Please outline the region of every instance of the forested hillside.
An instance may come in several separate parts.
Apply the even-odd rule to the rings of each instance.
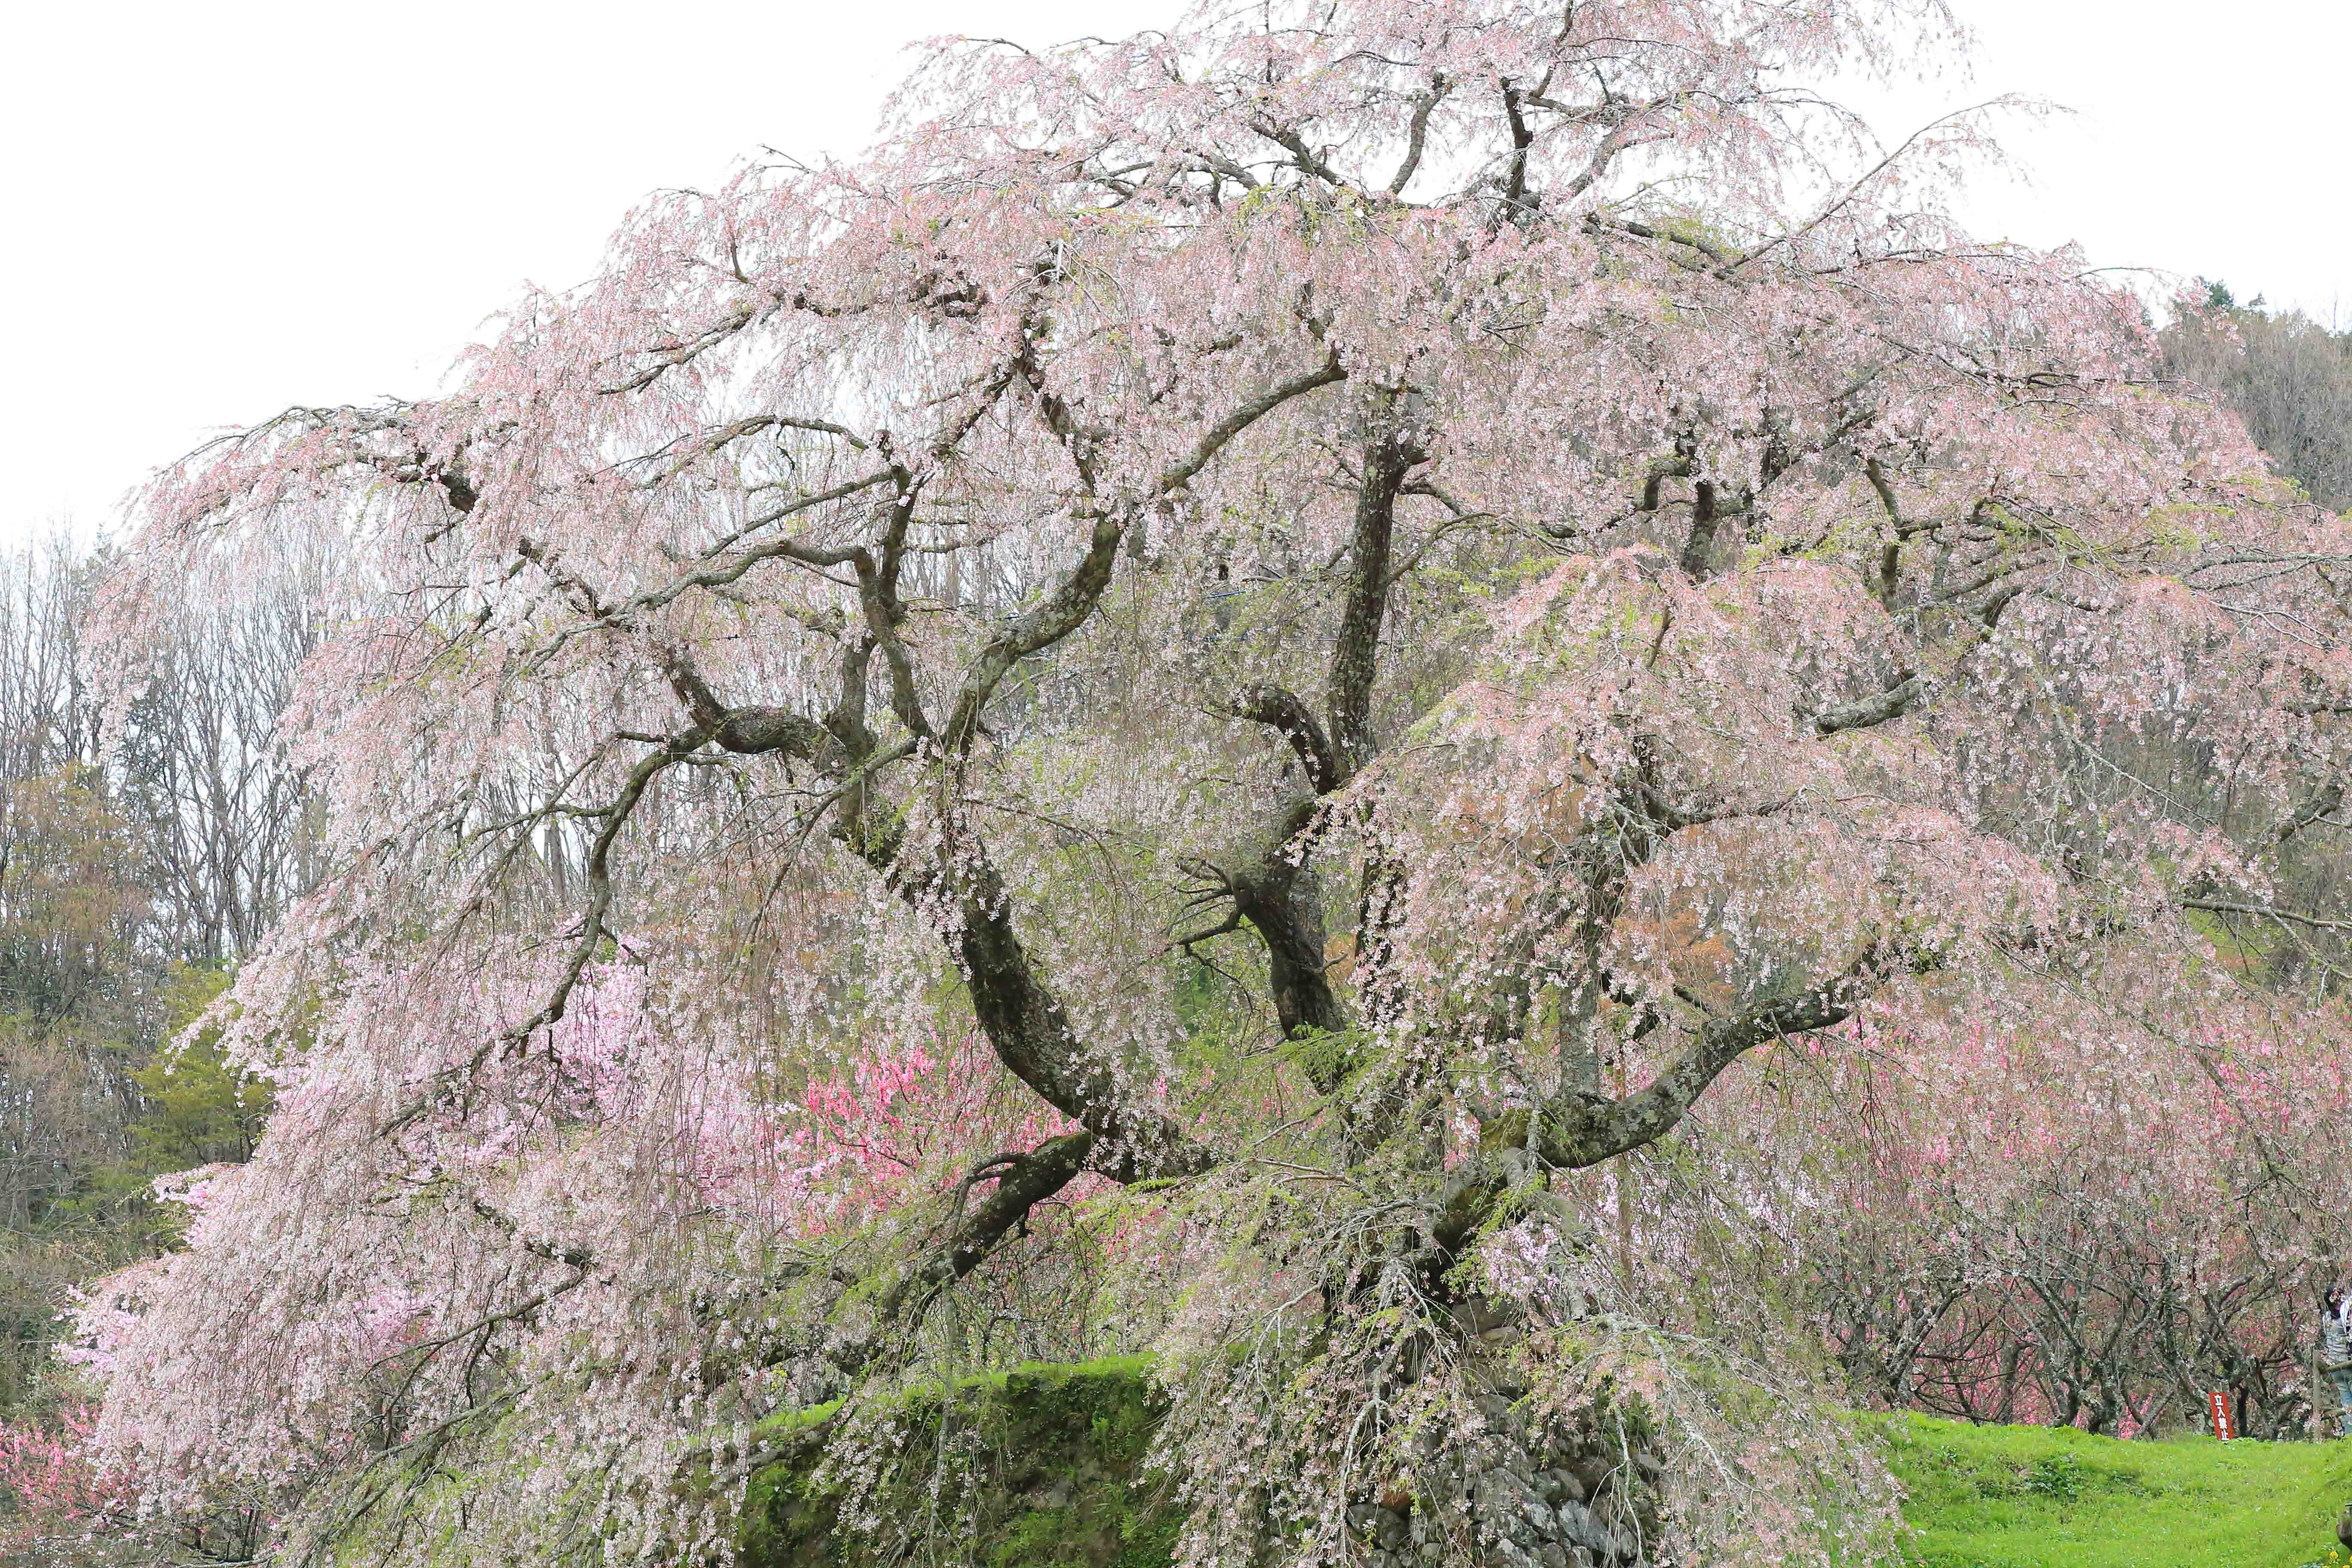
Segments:
[[[0,1078],[7,1117],[0,1177],[1,1406],[11,1423],[43,1422],[79,1396],[51,1363],[71,1287],[154,1253],[178,1234],[183,1217],[152,1194],[155,1176],[250,1157],[269,1102],[268,1084],[228,1066],[210,1035],[167,1057],[160,1047],[220,994],[237,958],[314,876],[314,817],[276,728],[298,663],[315,647],[323,611],[315,583],[290,570],[250,611],[233,617],[192,607],[163,628],[151,682],[110,718],[86,679],[81,622],[112,559],[58,535],[0,559]]]
[[[2204,300],[2188,299],[2162,336],[2166,372],[2212,387],[2225,399],[2265,452],[2318,503],[2339,512],[2352,507],[2352,450],[2344,433],[2352,426],[2352,328],[2318,322],[2298,310],[2266,310],[2259,298],[2242,307],[2225,284],[2208,284]]]
[[[2164,316],[2063,252],[1972,242],[1940,201],[1990,132],[1964,114],[1888,153],[1817,83],[1961,48],[1937,5],[1343,4],[1197,14],[1176,30],[1034,52],[987,39],[935,45],[865,154],[650,197],[581,289],[518,300],[433,399],[288,410],[161,468],[115,544],[12,557],[0,629],[0,1070],[6,1090],[5,1539],[25,1561],[520,1563],[1015,1560],[1031,1514],[1082,1523],[1086,1559],[1213,1564],[1860,1563],[1900,1544],[1879,1409],[2149,1438],[2193,1429],[2218,1388],[2252,1436],[2316,1435],[2310,1325],[2352,1208],[2352,881],[2343,773],[2352,704],[2347,339],[2205,289]],[[1040,1462],[1028,1422],[1081,1456],[1070,1476]]]

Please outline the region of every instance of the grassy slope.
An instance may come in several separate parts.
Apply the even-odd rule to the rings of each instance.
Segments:
[[[1911,1560],[1921,1568],[2294,1568],[2330,1559],[2336,1512],[2352,1495],[2352,1444],[2216,1443],[2206,1438],[2124,1443],[2064,1429],[1971,1426],[1918,1417],[1864,1417],[1886,1437],[1888,1460],[1910,1492]],[[948,1396],[956,1426],[980,1440],[959,1465],[979,1489],[963,1543],[987,1568],[1165,1568],[1181,1519],[1144,1475],[1141,1462],[1156,1416],[1139,1359],[1018,1370],[1013,1374],[958,1384]],[[772,1437],[805,1430],[808,1449],[763,1471],[752,1486],[741,1568],[806,1568],[878,1562],[867,1545],[836,1537],[830,1497],[812,1483],[827,1409],[771,1423]],[[910,1399],[903,1415],[919,1428],[936,1426],[940,1404],[934,1395]],[[887,1484],[911,1488],[898,1506],[915,1507],[938,1476],[930,1468]]]
[[[2127,1443],[2040,1427],[1979,1427],[1911,1417],[1887,1421],[1890,1462],[1912,1495],[1905,1512],[1916,1531],[1916,1559],[1925,1568],[2294,1568],[2320,1560],[2335,1545],[2334,1521],[2352,1491],[2352,1443],[2217,1443],[2209,1438]]]

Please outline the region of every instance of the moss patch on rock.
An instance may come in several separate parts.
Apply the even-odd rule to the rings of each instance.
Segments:
[[[844,1486],[829,1475],[858,1461],[836,1449],[847,1437],[834,1406],[775,1418],[762,1431],[780,1457],[755,1474],[745,1501],[741,1542],[742,1568],[852,1568],[895,1560],[893,1545],[911,1535],[951,1549],[942,1555],[985,1568],[1160,1568],[1170,1563],[1182,1517],[1144,1463],[1160,1414],[1142,1357],[1036,1366],[899,1396],[887,1410],[869,1412],[861,1427],[891,1434],[864,1507],[879,1530],[860,1529],[843,1520]]]

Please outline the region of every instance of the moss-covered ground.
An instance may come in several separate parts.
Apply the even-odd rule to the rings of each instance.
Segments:
[[[992,1568],[1166,1568],[1181,1521],[1143,1468],[1159,1414],[1141,1358],[1118,1358],[1087,1363],[1032,1366],[905,1398],[891,1415],[906,1438],[905,1459],[885,1476],[876,1511],[913,1524],[916,1532],[950,1531],[959,1537],[957,1557]],[[895,1560],[895,1542],[843,1531],[815,1464],[832,1406],[771,1423],[770,1433],[789,1456],[758,1474],[747,1500],[742,1555],[743,1568],[856,1568]]]
[[[1915,1416],[1862,1417],[1885,1436],[1888,1461],[1907,1489],[1908,1557],[1916,1568],[2300,1568],[2315,1563],[2352,1568],[2335,1543],[2335,1520],[2352,1494],[2352,1443],[2217,1443],[2209,1438],[2125,1443],[2060,1428],[1969,1426]],[[883,1510],[910,1520],[942,1509],[969,1559],[992,1568],[1165,1568],[1181,1520],[1142,1468],[1157,1414],[1142,1361],[1117,1360],[1066,1366],[1033,1366],[911,1399],[898,1414],[924,1463],[892,1480]],[[838,1529],[831,1500],[814,1480],[830,1407],[772,1424],[788,1456],[761,1473],[749,1500],[743,1568],[808,1568],[881,1563],[892,1554]]]
[[[2352,1443],[2219,1443],[2202,1436],[2155,1442],[2122,1442],[2064,1429],[2021,1426],[1972,1426],[1914,1416],[1885,1421],[1890,1463],[1911,1494],[1905,1513],[1914,1532],[1910,1549],[1920,1568],[2292,1568],[2329,1561],[2337,1514],[2352,1496]]]

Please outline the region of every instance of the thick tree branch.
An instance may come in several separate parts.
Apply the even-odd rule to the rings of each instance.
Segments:
[[[1392,428],[1365,443],[1351,534],[1347,583],[1330,663],[1328,710],[1339,784],[1343,784],[1375,754],[1370,725],[1370,699],[1378,666],[1378,646],[1387,605],[1396,500],[1409,471],[1427,456],[1419,445],[1400,429]]]
[[[1255,683],[1243,689],[1233,697],[1228,709],[1235,716],[1271,727],[1291,745],[1305,770],[1309,786],[1317,795],[1330,794],[1341,785],[1341,767],[1329,742],[1303,700],[1286,689],[1268,683]]]
[[[1370,195],[1363,189],[1331,167],[1328,162],[1310,148],[1297,130],[1260,119],[1253,122],[1253,129],[1260,135],[1280,146],[1289,154],[1293,166],[1312,178],[1321,180],[1337,190],[1349,191],[1359,195]]]
[[[1537,1150],[1547,1163],[1579,1170],[1657,1140],[1674,1128],[1717,1078],[1748,1050],[1780,1037],[1830,1027],[1847,1019],[1883,984],[1894,968],[1894,955],[1885,945],[1874,943],[1842,973],[1788,996],[1776,998],[1704,1022],[1690,1047],[1643,1089],[1614,1101],[1550,1104],[1544,1109],[1537,1131]]]
[[[1266,952],[1269,986],[1279,1026],[1286,1038],[1316,1034],[1338,1037],[1349,1027],[1349,1018],[1328,976],[1320,891],[1306,865],[1307,836],[1318,815],[1320,798],[1339,787],[1344,775],[1328,741],[1302,700],[1281,687],[1262,683],[1244,688],[1230,702],[1233,713],[1271,727],[1290,743],[1307,775],[1309,789],[1278,807],[1244,868],[1230,871],[1203,863],[1198,870],[1214,884],[1205,898],[1232,900],[1236,922],[1245,921]],[[1318,1058],[1307,1064],[1310,1079],[1324,1093],[1335,1089],[1351,1064]]]
[[[853,563],[858,576],[860,604],[872,641],[882,652],[890,676],[893,710],[911,734],[926,739],[933,732],[917,689],[911,655],[898,634],[907,614],[898,591],[913,514],[922,486],[910,471],[894,460],[890,468],[897,493],[887,513],[878,543],[879,560],[862,552]]]
[[[2284,845],[2312,826],[2333,822],[2332,815],[2342,807],[2345,796],[2345,786],[2342,779],[2330,779],[2313,791],[2289,816],[2289,819],[2279,827],[2275,836],[2277,843]]]
[[[1182,487],[1237,436],[1281,405],[1303,395],[1348,379],[1334,352],[1320,367],[1278,384],[1239,405],[1209,429],[1181,458],[1164,468],[1153,487],[1154,494],[1166,495]]]
[[[2190,898],[2179,900],[2182,908],[2207,912],[2264,920],[2285,925],[2296,925],[2311,930],[2339,933],[2352,932],[2352,921],[2331,919],[2301,911],[2222,900]]]
[[[1394,425],[1365,444],[1343,602],[1330,660],[1328,736],[1297,696],[1270,684],[1251,687],[1233,699],[1232,711],[1272,727],[1288,742],[1306,770],[1312,793],[1281,805],[1245,869],[1217,873],[1235,907],[1264,943],[1276,1017],[1286,1037],[1346,1035],[1352,1024],[1327,974],[1320,892],[1305,867],[1305,845],[1297,841],[1315,819],[1317,798],[1341,789],[1375,752],[1370,721],[1370,698],[1378,669],[1378,648],[1390,586],[1395,507],[1408,472],[1426,456],[1417,442]],[[1324,1093],[1335,1089],[1355,1065],[1350,1058],[1318,1056],[1306,1065],[1311,1081]]]
[[[758,530],[833,501],[843,500],[891,480],[892,471],[888,468],[795,499],[756,518],[710,547],[703,554],[704,564],[614,606],[595,608],[585,626],[569,627],[560,634],[542,657],[551,658],[574,634],[598,626],[635,626],[645,612],[663,607],[691,590],[724,587],[737,581],[767,560],[784,559],[822,570],[858,562],[866,554],[859,546],[812,547],[790,538],[769,539],[730,556],[725,552]]]
[[[1112,1065],[1079,1041],[1059,998],[1041,981],[1012,923],[1010,893],[975,837],[967,833],[948,863],[935,861],[922,876],[902,876],[896,885],[913,908],[945,916],[978,1021],[1001,1062],[1044,1100],[1100,1139],[1094,1167],[1118,1182],[1197,1173],[1213,1164],[1216,1157],[1164,1114],[1150,1107],[1129,1105]]]
[[[1694,500],[1690,530],[1678,561],[1683,572],[1696,582],[1710,574],[1721,513],[1717,486],[1710,479],[1700,478],[1694,480]],[[1676,457],[1685,474],[1697,474],[1699,462],[1696,434],[1686,432],[1677,442]],[[1645,492],[1646,500],[1654,492]]]
[[[1930,694],[1929,683],[1915,672],[1906,668],[1882,691],[1824,709],[1812,721],[1817,733],[1825,737],[1845,731],[1873,727],[1903,716],[1920,705]],[[1964,672],[1967,660],[1990,640],[2007,606],[2028,590],[2024,582],[2012,580],[2001,584],[1988,596],[1975,616],[1976,625],[1952,657],[1951,679],[1958,679]]]
[[[886,1296],[880,1314],[886,1321],[900,1317],[911,1297],[918,1318],[940,1292],[967,1276],[1024,1223],[1036,1205],[1052,1198],[1087,1168],[1099,1140],[1095,1132],[1079,1131],[1047,1140],[1024,1154],[999,1156],[976,1171],[958,1191],[959,1208],[950,1239],[908,1276],[901,1279]],[[995,1189],[970,1214],[961,1213],[961,1197],[974,1180],[995,1174]]]
[[[1444,73],[1433,73],[1429,89],[1414,100],[1414,109],[1408,127],[1408,146],[1402,161],[1385,189],[1391,197],[1399,196],[1417,171],[1423,154],[1428,121],[1433,111],[1452,88]]]
[[[1816,716],[1812,723],[1817,732],[1824,737],[1846,731],[1880,725],[1910,711],[1926,693],[1926,685],[1916,673],[1902,670],[1895,682],[1882,691],[1828,708]]]
[[[1865,462],[1865,474],[1889,520],[1891,536],[1882,548],[1874,590],[1883,606],[1892,610],[1899,585],[1902,543],[1906,531],[1898,499],[1879,458],[1874,456]]]
[[[833,740],[824,727],[788,710],[768,706],[729,707],[717,699],[683,650],[674,647],[661,650],[658,656],[667,679],[702,731],[725,750],[738,754],[755,755],[780,752],[812,763],[823,758]]]

